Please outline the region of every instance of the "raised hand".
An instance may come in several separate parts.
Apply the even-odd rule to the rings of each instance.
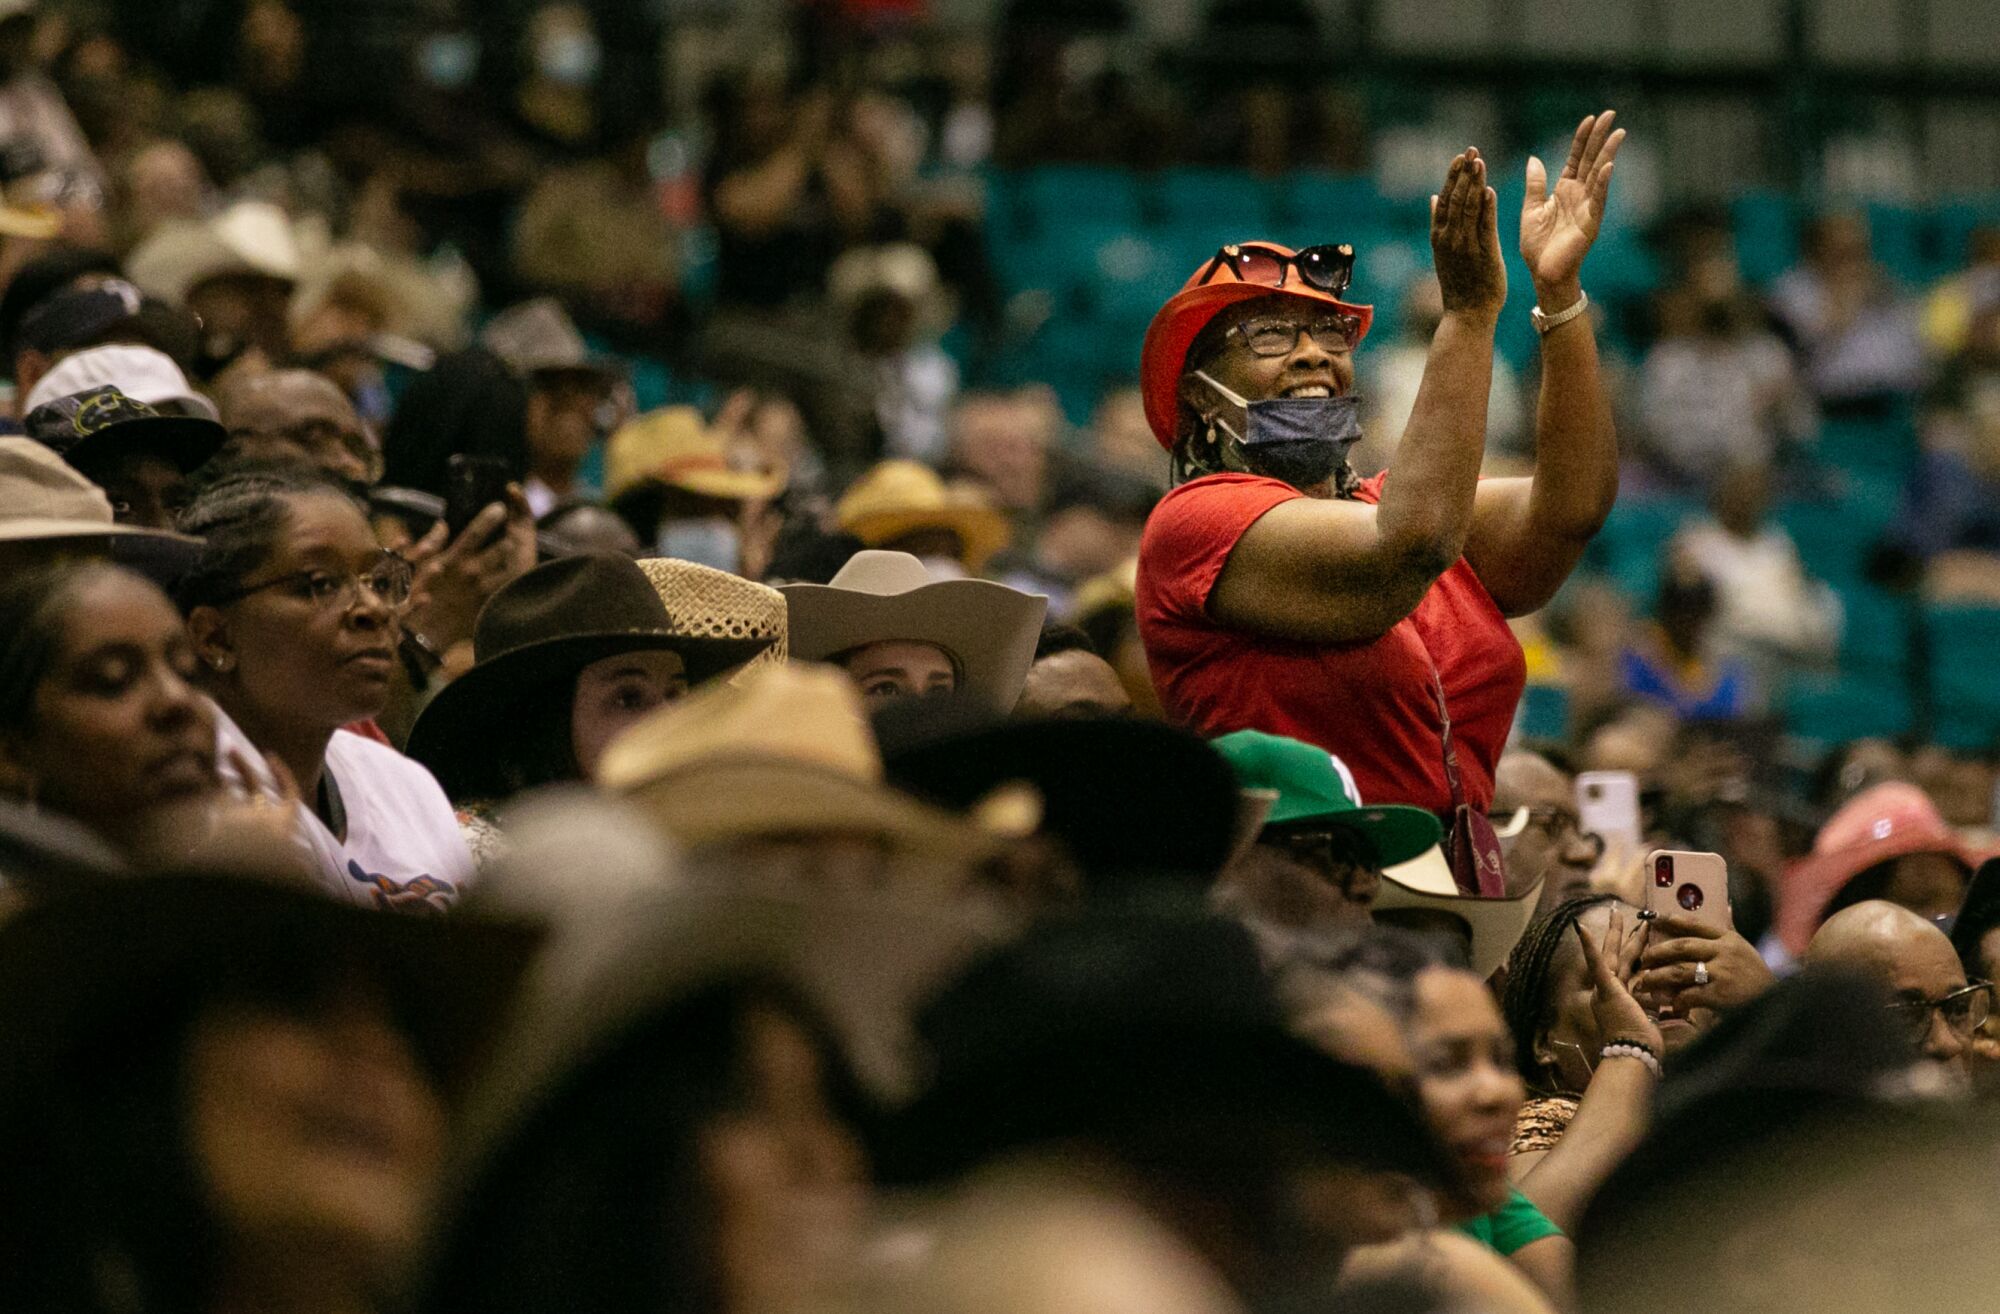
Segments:
[[[1442,191],[1431,198],[1430,240],[1444,308],[1447,314],[1475,314],[1496,319],[1506,298],[1507,280],[1497,234],[1497,198],[1486,182],[1486,167],[1476,148],[1469,148],[1451,161]]]
[[[1537,288],[1560,287],[1579,281],[1582,260],[1597,237],[1605,211],[1614,159],[1626,135],[1623,129],[1614,129],[1615,110],[1586,117],[1578,126],[1564,167],[1551,190],[1543,161],[1531,156],[1526,168],[1526,188],[1521,219],[1520,250]]]
[[[1644,924],[1635,919],[1628,925],[1622,906],[1613,905],[1603,939],[1594,938],[1579,920],[1572,925],[1584,955],[1586,978],[1592,989],[1591,1008],[1602,1043],[1637,1043],[1657,1054],[1663,1049],[1660,1031],[1633,993],[1632,983],[1646,939]]]

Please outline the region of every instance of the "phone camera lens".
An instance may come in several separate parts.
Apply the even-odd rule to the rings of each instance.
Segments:
[[[1690,883],[1681,885],[1676,892],[1676,900],[1683,909],[1692,912],[1699,910],[1704,902],[1704,894],[1699,886]]]
[[[1674,863],[1671,857],[1662,856],[1656,860],[1655,869],[1655,878],[1656,886],[1660,888],[1669,888],[1674,882]]]

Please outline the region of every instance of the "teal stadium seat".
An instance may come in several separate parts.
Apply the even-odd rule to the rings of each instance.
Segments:
[[[1792,266],[1797,258],[1799,217],[1797,207],[1790,197],[1775,192],[1753,191],[1737,196],[1731,208],[1738,257],[1745,279],[1754,284],[1767,284]]]
[[[1783,696],[1780,708],[1785,725],[1792,734],[1825,746],[1865,737],[1896,737],[1910,730],[1914,716],[1906,687],[1898,680],[1850,675],[1801,677],[1794,680]]]
[[[1938,740],[1958,748],[1985,748],[2000,737],[2000,639],[2000,607],[1932,607],[1925,612],[1931,648],[1931,682]]]
[[[1140,191],[1135,175],[1129,170],[1080,166],[1050,165],[999,175],[994,182],[1004,200],[1019,211],[1023,230],[1045,236],[1078,221],[1090,221],[1101,225],[1134,228],[1142,222]]]
[[[1272,235],[1276,220],[1272,185],[1248,173],[1236,170],[1174,168],[1161,171],[1150,188],[1151,207],[1163,232],[1174,233],[1197,231],[1217,233],[1215,240],[1207,244],[1211,251],[1226,241],[1255,239]]]

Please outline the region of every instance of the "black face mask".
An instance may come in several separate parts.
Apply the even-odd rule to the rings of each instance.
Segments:
[[[1245,427],[1241,433],[1219,418],[1213,421],[1235,441],[1251,470],[1303,489],[1328,481],[1345,465],[1349,451],[1362,435],[1359,414],[1360,398],[1354,394],[1322,398],[1273,398],[1250,402],[1201,371],[1195,373],[1225,400],[1245,411]]]

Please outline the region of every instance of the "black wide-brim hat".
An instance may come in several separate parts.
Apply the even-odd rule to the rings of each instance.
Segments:
[[[0,1127],[10,1127],[61,1093],[65,1071],[119,1034],[156,1019],[157,1009],[205,988],[249,981],[300,982],[313,967],[364,966],[379,973],[392,998],[413,1003],[398,1012],[420,1055],[450,1097],[461,1097],[541,943],[542,930],[526,921],[459,916],[450,918],[385,912],[337,901],[295,876],[190,871],[77,882],[32,902],[0,923]]]
[[[566,710],[576,675],[597,660],[637,651],[672,651],[681,657],[691,687],[743,665],[768,646],[771,640],[698,637],[681,631],[642,570],[631,559],[614,553],[590,553],[554,560],[530,570],[498,591],[483,608],[475,625],[475,665],[432,697],[413,726],[404,751],[430,769],[453,800],[493,798],[512,791],[505,774],[525,724],[533,724],[522,703],[560,693]]]
[[[1016,780],[1033,785],[1044,800],[1043,830],[1059,839],[1083,872],[1090,893],[1104,893],[1104,886],[1165,879],[1208,884],[1220,873],[1236,845],[1240,796],[1234,773],[1222,756],[1192,732],[1159,723],[1127,718],[993,721],[970,708],[932,700],[906,700],[875,718],[888,776],[897,786],[950,808],[965,809],[1003,785]]]

